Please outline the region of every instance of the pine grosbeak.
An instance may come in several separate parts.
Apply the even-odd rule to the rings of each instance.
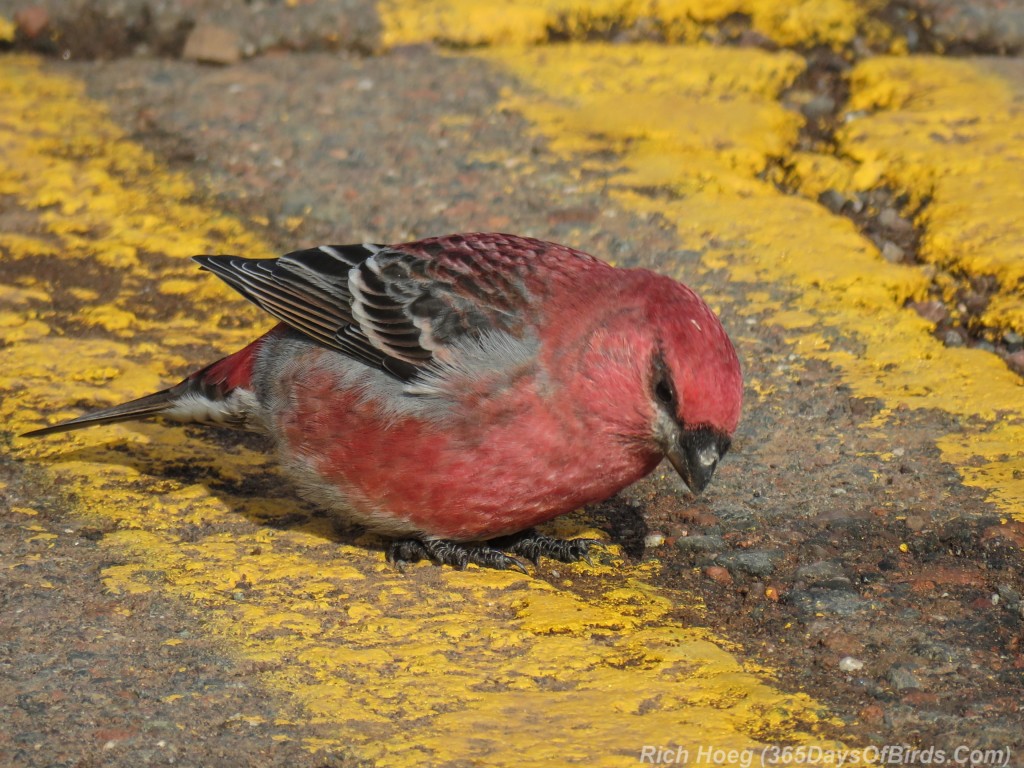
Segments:
[[[561,540],[539,534],[531,527],[588,503],[603,500],[647,474],[666,456],[693,493],[707,485],[739,421],[742,395],[741,369],[734,348],[713,311],[688,287],[651,271],[619,269],[566,246],[511,235],[466,233],[398,245],[322,246],[271,259],[200,255],[195,260],[282,322],[261,338],[158,393],[27,434],[36,435],[149,416],[247,429],[270,434],[284,467],[302,495],[343,518],[395,539],[388,547],[388,558],[399,563],[428,557],[438,563],[523,568],[511,555],[572,561],[585,558],[592,539]]]

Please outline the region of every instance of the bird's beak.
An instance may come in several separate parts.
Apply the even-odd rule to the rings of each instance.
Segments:
[[[670,462],[693,494],[699,495],[711,480],[720,459],[728,447],[728,439],[707,428],[679,431],[670,442],[664,446],[666,455]]]

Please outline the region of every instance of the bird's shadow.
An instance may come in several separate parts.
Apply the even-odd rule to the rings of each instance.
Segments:
[[[621,495],[616,495],[610,499],[587,508],[589,513],[603,522],[601,527],[608,532],[612,542],[620,545],[624,554],[632,560],[640,560],[644,555],[649,527],[638,506],[630,503]]]
[[[57,463],[83,462],[129,468],[153,483],[148,489],[155,493],[172,491],[164,484],[202,485],[231,512],[262,526],[282,530],[300,530],[340,545],[350,545],[381,551],[386,549],[390,540],[370,534],[359,525],[347,523],[329,512],[301,499],[291,482],[277,468],[270,439],[260,435],[219,428],[184,427],[185,439],[160,440],[162,427],[155,424],[132,425],[140,439],[129,437],[97,445],[73,448],[48,457],[45,461]],[[642,558],[648,527],[636,506],[618,497],[589,507],[587,511],[632,560]],[[269,503],[253,504],[256,499]]]
[[[140,424],[131,426],[138,438],[129,437],[54,453],[42,460],[56,464],[81,462],[127,468],[139,474],[138,481],[147,484],[147,490],[155,494],[173,491],[174,486],[201,485],[232,513],[262,526],[278,529],[300,529],[339,544],[352,544],[364,534],[357,526],[347,527],[327,513],[302,500],[286,477],[276,468],[271,440],[260,435],[225,429],[194,427],[184,427],[185,439],[161,440],[161,431],[167,432],[157,424]],[[253,504],[254,499],[269,503]]]

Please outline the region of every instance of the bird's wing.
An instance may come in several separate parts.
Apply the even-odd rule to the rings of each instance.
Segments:
[[[293,252],[276,259],[252,259],[229,256],[199,256],[194,259],[272,315],[315,340],[370,365],[381,368],[405,380],[434,360],[450,360],[453,348],[466,337],[479,337],[491,332],[503,332],[519,338],[530,317],[530,298],[527,286],[533,273],[564,261],[594,262],[590,256],[542,241],[503,235],[458,235],[393,246],[370,245],[326,246]]]

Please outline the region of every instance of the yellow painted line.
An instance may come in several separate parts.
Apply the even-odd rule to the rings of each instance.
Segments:
[[[972,349],[946,347],[930,335],[931,325],[903,307],[908,300],[925,298],[930,280],[922,269],[888,264],[851,223],[808,199],[785,195],[756,175],[775,158],[792,164],[811,197],[826,187],[865,189],[888,183],[934,200],[923,221],[925,259],[997,275],[1004,286],[988,313],[990,323],[1020,328],[1023,215],[1020,85],[990,64],[934,59],[875,59],[854,72],[853,105],[881,111],[853,121],[840,138],[855,162],[793,151],[800,119],[778,103],[779,92],[802,68],[792,53],[690,46],[585,44],[543,48],[500,46],[467,54],[493,63],[518,78],[523,87],[504,96],[505,107],[523,114],[556,152],[589,171],[580,181],[611,189],[614,198],[630,209],[662,215],[677,228],[680,248],[703,251],[705,268],[726,270],[737,282],[783,287],[790,295],[783,303],[754,288],[733,312],[755,315],[787,329],[798,353],[833,364],[856,395],[883,402],[882,422],[895,408],[940,409],[959,419],[960,428],[935,440],[944,459],[957,467],[965,483],[982,488],[1003,513],[1024,521],[1024,385],[995,355]]]
[[[13,22],[0,14],[0,43],[11,43],[15,40],[16,28]]]
[[[416,567],[403,576],[385,564],[380,551],[337,542],[324,518],[281,530],[259,524],[302,511],[286,498],[261,499],[210,488],[270,471],[268,458],[240,447],[226,449],[201,431],[137,424],[114,425],[42,441],[17,441],[18,455],[44,466],[75,501],[75,514],[95,518],[109,532],[101,542],[121,564],[104,569],[104,586],[115,594],[166,593],[193,609],[198,622],[260,671],[253,680],[282,696],[279,739],[301,738],[309,749],[355,753],[381,766],[562,764],[577,759],[595,766],[636,765],[643,746],[746,750],[778,742],[838,747],[818,734],[837,725],[809,696],[772,686],[770,673],[740,660],[725,640],[669,618],[673,605],[701,606],[693,595],[657,590],[648,583],[655,566],[559,566],[555,584],[513,573]],[[30,270],[3,285],[0,341],[0,419],[14,432],[80,411],[68,403],[105,405],[151,391],[184,372],[198,344],[232,349],[251,337],[256,313],[187,262],[188,254],[207,251],[267,255],[267,247],[235,220],[195,202],[196,189],[124,137],[75,82],[46,72],[31,58],[0,57],[0,191],[37,213],[38,227],[0,237],[0,256],[16,266],[35,255],[65,264],[59,286],[32,279]],[[167,319],[145,301],[151,286],[175,298],[177,312]],[[102,298],[80,274],[99,271],[117,289]],[[167,476],[169,466],[209,472],[210,484]],[[571,517],[560,522],[561,533],[586,533],[584,520]],[[193,694],[168,690],[165,702]]]
[[[860,31],[874,43],[901,46],[881,23],[872,20],[870,13],[885,4],[874,0],[805,0],[796,3],[785,0],[565,0],[507,0],[499,4],[467,0],[382,0],[383,42],[388,46],[432,40],[466,46],[505,44],[529,44],[546,41],[552,31],[576,39],[586,39],[591,33],[624,28],[646,28],[673,43],[696,41],[714,33],[736,15],[748,16],[751,30],[783,46],[827,45],[838,49],[850,43]]]
[[[848,123],[840,135],[840,148],[862,167],[873,168],[879,180],[931,199],[921,222],[925,230],[920,249],[920,258],[954,274],[991,275],[998,279],[1000,287],[981,320],[988,326],[1024,331],[1024,145],[1024,66],[1017,62],[982,62],[926,56],[907,59],[882,57],[861,63],[853,73]]]

